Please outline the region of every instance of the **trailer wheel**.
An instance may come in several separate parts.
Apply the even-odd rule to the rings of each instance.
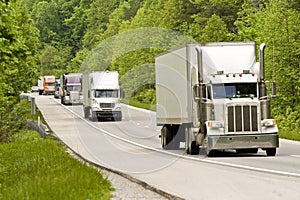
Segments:
[[[173,138],[172,136],[172,132],[169,126],[166,125],[165,124],[161,130],[161,140],[162,148],[167,149],[172,149],[171,146],[171,142]]]
[[[267,156],[275,156],[276,154],[276,148],[267,148],[266,151]]]
[[[200,150],[199,146],[197,145],[196,141],[192,141],[190,150],[190,154],[193,155],[198,155]]]

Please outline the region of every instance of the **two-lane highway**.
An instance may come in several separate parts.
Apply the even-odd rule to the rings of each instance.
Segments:
[[[300,149],[299,143],[282,140],[276,157],[266,157],[264,150],[254,155],[239,155],[230,152],[222,153],[215,157],[209,159],[203,155],[192,156],[186,155],[183,150],[173,151],[166,151],[161,149],[160,141],[158,137],[161,128],[155,125],[155,113],[123,105],[122,110],[124,116],[122,122],[112,122],[108,121],[94,122],[83,119],[82,106],[63,106],[56,100],[49,96],[36,96],[37,105],[51,129],[63,142],[79,154],[92,162],[126,173],[164,191],[187,199],[300,199]]]

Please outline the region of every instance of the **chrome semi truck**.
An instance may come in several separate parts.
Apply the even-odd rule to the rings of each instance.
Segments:
[[[156,56],[155,63],[156,75],[157,125],[162,126],[161,133],[161,139],[162,147],[166,149],[177,149],[183,146],[188,154],[198,154],[200,148],[205,149],[208,156],[215,150],[234,150],[239,153],[256,153],[260,148],[266,151],[267,156],[275,156],[277,147],[279,147],[278,130],[275,119],[271,119],[270,106],[270,100],[275,97],[276,93],[275,83],[266,81],[264,69],[264,54],[265,44],[261,45],[259,49],[259,62],[256,61],[256,42],[236,42],[232,43],[196,43],[184,45]]]
[[[65,73],[67,74],[62,74],[60,78],[60,90],[59,92],[61,100],[61,104],[67,105],[74,104],[82,104],[83,99],[82,90],[82,74],[80,73]]]

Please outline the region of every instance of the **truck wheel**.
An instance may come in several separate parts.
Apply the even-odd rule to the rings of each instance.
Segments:
[[[162,148],[167,149],[172,149],[171,146],[171,142],[173,138],[172,137],[172,133],[169,126],[166,125],[165,124],[161,130],[161,138]]]
[[[275,156],[276,154],[276,148],[267,148],[266,151],[267,156]]]
[[[90,109],[90,120],[94,122],[98,121],[98,119],[96,113],[94,112]]]
[[[215,157],[217,155],[217,151],[215,150],[209,150],[211,151],[206,150],[206,153],[207,157]]]
[[[122,121],[122,114],[121,113],[119,114],[115,117],[112,119],[115,121]]]
[[[190,154],[193,155],[198,155],[200,150],[198,144],[197,146],[196,141],[192,141],[190,149]]]
[[[89,108],[85,107],[84,107],[84,118],[86,118],[86,120],[89,116],[89,111],[90,113]]]

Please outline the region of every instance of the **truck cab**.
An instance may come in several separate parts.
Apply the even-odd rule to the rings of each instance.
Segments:
[[[67,73],[61,75],[60,80],[61,85],[60,89],[61,103],[65,105],[80,104],[82,104],[83,99],[82,92],[82,74],[80,73]]]
[[[53,75],[49,76],[44,76],[43,78],[44,94],[47,95],[51,94],[54,95],[55,91],[56,84],[55,81],[56,80],[55,76],[51,76]]]
[[[121,96],[121,92],[119,84],[119,76],[118,72],[114,71],[101,71],[99,72],[94,72],[84,75],[83,88],[83,102],[84,112],[85,118],[89,118],[93,121],[97,121],[99,119],[103,119],[108,118],[112,119],[116,121],[122,121],[122,114],[120,102]]]
[[[202,98],[201,103],[203,109],[207,110],[204,122],[204,129],[207,136],[202,138],[198,137],[197,144],[202,145],[207,145],[207,151],[213,150],[234,149],[238,152],[253,153],[257,152],[259,147],[266,150],[268,155],[272,155],[276,153],[274,146],[278,147],[278,130],[275,119],[270,119],[270,113],[269,100],[265,97],[260,97],[259,90],[260,89],[257,75],[246,70],[242,73],[232,73],[224,74],[222,71],[209,77],[209,84],[205,84],[206,92],[205,98]]]
[[[233,150],[237,152],[256,153],[259,148],[266,150],[267,156],[275,156],[277,147],[279,147],[278,131],[276,120],[271,118],[270,103],[276,94],[275,84],[265,80],[264,65],[264,43],[259,47],[259,62],[256,61],[256,42],[221,42],[219,43],[196,43],[186,44],[167,51],[156,56],[155,60],[156,76],[156,100],[157,104],[156,121],[158,126],[162,126],[161,133],[161,141],[163,149],[175,149],[180,148],[180,144],[184,143],[188,154],[199,154],[199,148],[204,148],[208,156],[213,150]]]

